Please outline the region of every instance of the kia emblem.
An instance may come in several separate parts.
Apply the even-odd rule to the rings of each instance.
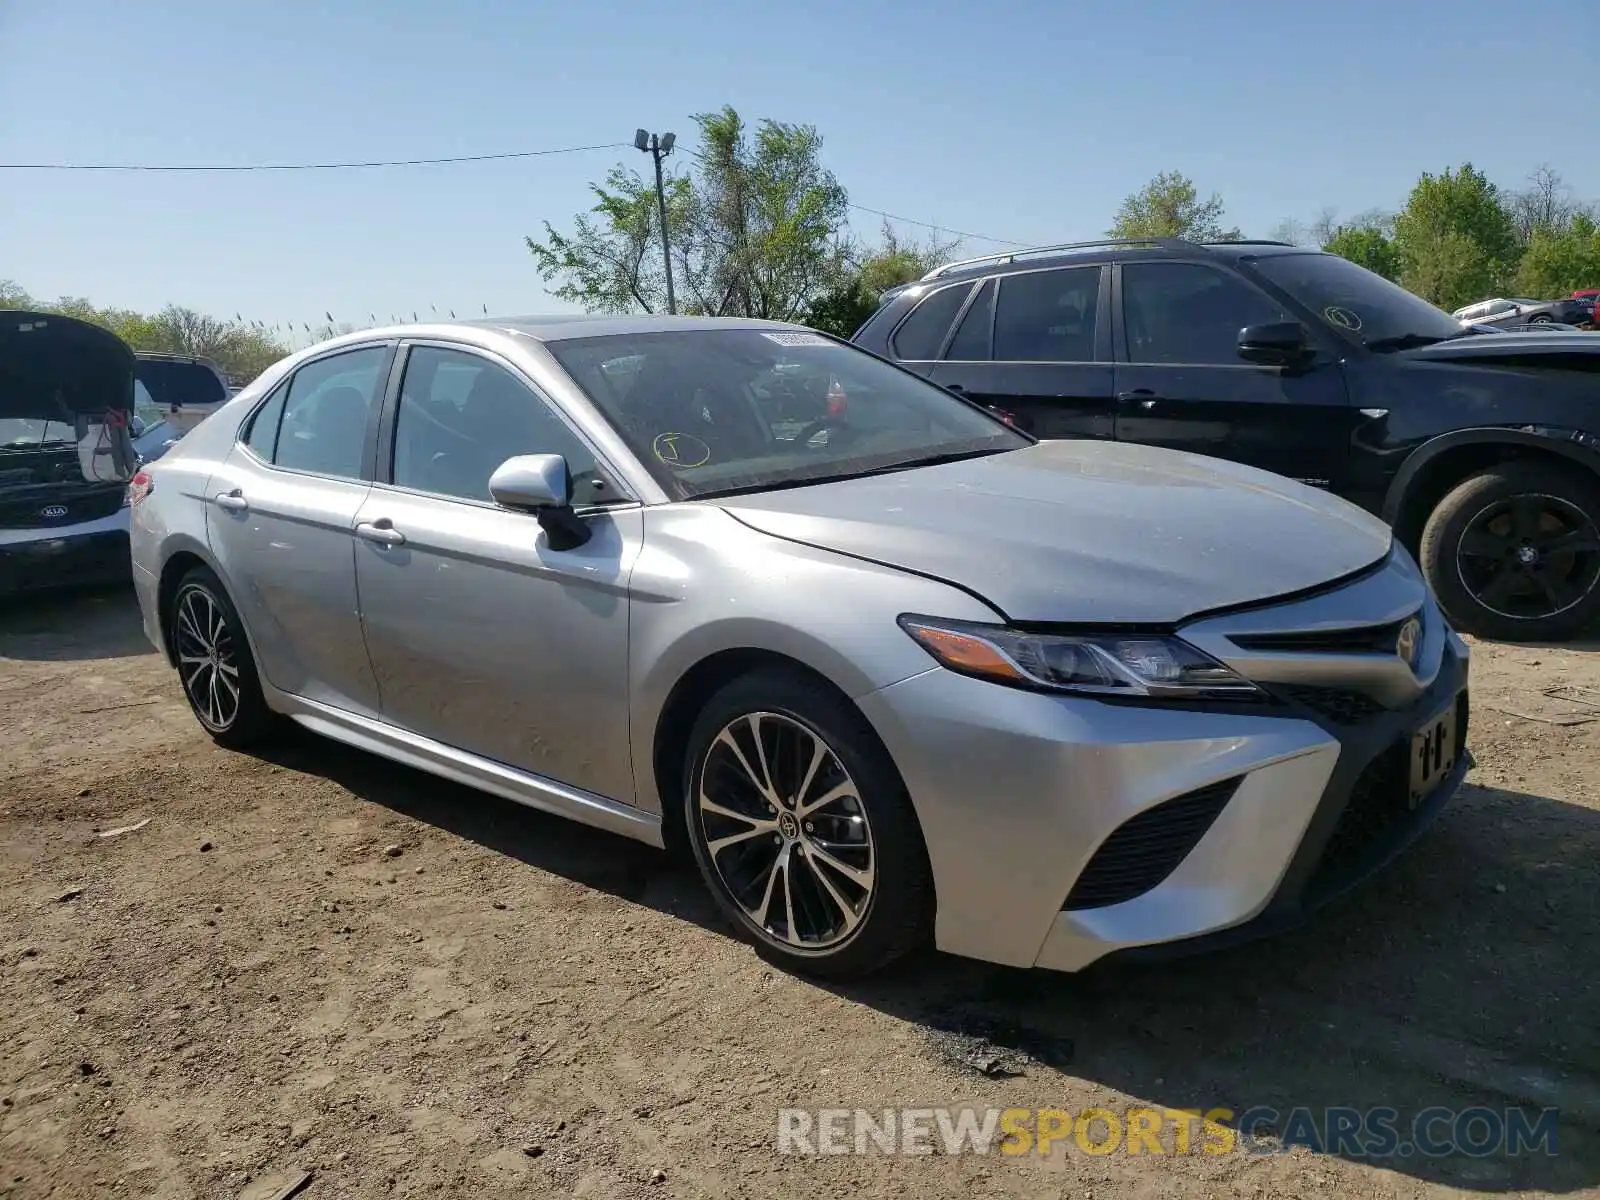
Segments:
[[[69,511],[67,507],[62,505],[50,505],[41,509],[39,514],[43,519],[50,520],[58,520],[67,516]]]

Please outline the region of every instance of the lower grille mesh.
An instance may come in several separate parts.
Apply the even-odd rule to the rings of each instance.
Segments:
[[[1074,884],[1062,911],[1090,909],[1121,903],[1149,891],[1166,879],[1198,843],[1234,794],[1241,780],[1237,777],[1179,796],[1139,813],[1117,828],[1096,851]]]

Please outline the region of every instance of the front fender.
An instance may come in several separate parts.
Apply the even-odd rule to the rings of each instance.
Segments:
[[[727,651],[755,650],[788,658],[828,680],[846,696],[857,698],[934,667],[933,660],[895,624],[905,612],[922,612],[975,621],[997,621],[1000,615],[977,599],[949,585],[752,530],[715,507],[687,504],[648,509],[644,543],[630,581],[629,680],[631,743],[638,805],[653,812],[662,810],[654,763],[655,734],[675,689],[701,662]]]
[[[1389,486],[1383,503],[1382,516],[1391,526],[1397,521],[1412,490],[1441,456],[1464,447],[1478,445],[1524,446],[1570,459],[1592,471],[1600,471],[1600,437],[1575,428],[1528,424],[1468,428],[1440,435],[1423,443],[1412,452]]]

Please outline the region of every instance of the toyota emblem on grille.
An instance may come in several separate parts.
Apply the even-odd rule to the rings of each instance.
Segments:
[[[67,516],[69,511],[67,507],[62,505],[50,505],[41,509],[39,514],[43,519],[50,520],[58,520]]]
[[[1397,633],[1395,647],[1397,655],[1409,666],[1415,669],[1417,656],[1420,647],[1422,627],[1419,620],[1414,617],[1404,622]]]

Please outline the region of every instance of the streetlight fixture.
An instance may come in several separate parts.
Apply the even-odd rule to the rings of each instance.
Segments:
[[[671,315],[676,313],[664,190],[662,166],[662,159],[670,154],[675,144],[675,133],[669,132],[659,135],[638,128],[634,140],[634,148],[652,155],[654,165],[656,190],[662,235],[668,308]]]

